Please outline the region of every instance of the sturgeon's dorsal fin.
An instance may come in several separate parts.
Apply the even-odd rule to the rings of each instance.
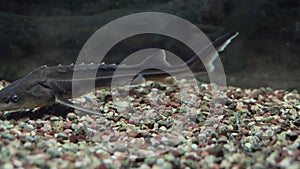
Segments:
[[[203,63],[200,62],[198,55],[195,55],[186,62],[186,63],[191,69],[194,73],[212,72],[214,69],[215,68],[213,63],[218,56],[218,53],[216,52],[222,52],[230,43],[234,38],[238,36],[239,33],[237,32],[233,32],[235,33],[229,33],[222,36],[212,42],[213,47],[214,45],[215,50],[212,50],[212,47],[210,43],[209,45],[203,48],[205,49],[200,52],[202,53],[198,53],[199,55],[202,59]],[[205,64],[206,68],[204,66]]]
[[[158,50],[155,51],[157,52],[155,52],[149,56],[139,64],[138,63],[137,67],[146,67],[144,66],[157,68],[164,67],[169,67],[171,66],[169,62],[166,59],[166,51],[162,49]]]
[[[237,32],[232,33],[226,34],[220,37],[213,42],[213,44],[217,52],[221,52],[224,51],[225,48],[230,44],[232,40],[238,36],[240,34]]]

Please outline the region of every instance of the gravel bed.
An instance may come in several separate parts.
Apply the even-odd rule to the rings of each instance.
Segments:
[[[29,111],[30,117],[25,114],[22,118],[9,118],[0,120],[0,168],[97,168],[101,169],[112,168],[140,168],[144,169],[153,168],[159,169],[186,168],[194,169],[201,168],[263,168],[287,168],[292,169],[300,168],[300,118],[300,106],[299,102],[300,96],[297,91],[273,90],[269,88],[249,89],[243,89],[229,86],[221,89],[220,98],[212,99],[212,92],[215,86],[207,84],[198,84],[199,88],[196,93],[190,82],[182,79],[172,86],[166,86],[151,82],[130,89],[128,98],[124,99],[120,98],[117,102],[113,102],[114,95],[124,93],[125,89],[121,88],[112,92],[107,89],[98,90],[75,100],[84,107],[88,107],[99,112],[100,116],[77,112],[69,112],[65,115],[59,116],[60,112],[45,114],[41,117],[35,118],[31,116],[39,112]],[[179,94],[185,89],[183,95]],[[5,117],[10,117],[6,112]]]

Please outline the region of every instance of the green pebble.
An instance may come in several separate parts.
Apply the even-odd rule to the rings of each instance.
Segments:
[[[58,133],[56,138],[68,139],[68,136],[66,134],[62,133]]]
[[[186,160],[186,162],[185,162],[187,166],[191,168],[192,169],[198,169],[199,167],[199,165],[197,161],[190,160]]]
[[[45,160],[38,159],[34,159],[29,161],[31,163],[29,164],[35,165],[39,168],[48,168],[47,164]]]
[[[5,161],[10,158],[11,154],[10,150],[8,149],[10,148],[3,147],[1,150],[1,161]]]
[[[74,130],[76,130],[78,127],[78,125],[76,124],[71,124],[71,128]]]
[[[11,129],[14,128],[14,125],[12,124],[6,126],[7,129]]]
[[[68,113],[67,115],[67,119],[69,119],[71,121],[78,120],[78,118],[76,114],[74,113]]]
[[[166,169],[172,169],[173,168],[171,164],[169,162],[165,162],[161,167],[161,168]]]
[[[30,142],[25,142],[24,144],[24,148],[28,150],[33,150],[34,149],[34,145]]]
[[[129,168],[130,166],[130,161],[126,160],[122,161],[121,162],[121,167],[119,168]]]
[[[37,148],[42,149],[46,148],[47,144],[43,141],[37,143]]]
[[[143,169],[151,169],[147,164],[143,164],[138,168]]]
[[[1,165],[1,168],[6,169],[14,169],[14,168],[13,164],[12,164],[8,162],[9,163],[5,163],[2,167]]]
[[[156,157],[149,157],[145,159],[145,163],[149,165],[149,166],[153,165],[156,161],[157,160]]]
[[[59,121],[60,119],[60,118],[56,116],[52,116],[50,119],[50,121],[53,121],[51,122],[55,121]]]
[[[173,92],[177,89],[175,87],[171,86],[167,86],[166,88],[166,92]]]
[[[62,131],[63,129],[63,122],[61,121],[54,121],[53,124],[53,129],[55,129],[57,131]]]
[[[9,133],[4,133],[0,135],[2,136],[0,137],[11,140],[15,140],[17,138],[15,136]]]
[[[176,158],[172,155],[174,154],[168,153],[170,154],[166,154],[165,157],[166,160],[171,162]]]
[[[158,158],[156,162],[156,163],[158,166],[162,166],[165,162],[166,161],[162,158]]]
[[[77,127],[79,128],[75,129],[76,134],[84,134],[85,132],[84,128],[82,127]]]
[[[26,126],[24,125],[28,125],[24,122],[19,122],[18,125],[20,128],[24,128]]]
[[[34,142],[36,141],[34,137],[27,135],[25,137],[25,141]]]
[[[34,130],[34,126],[30,124],[26,124],[22,127],[25,129],[30,130]]]
[[[46,153],[50,154],[52,158],[57,158],[61,156],[61,152],[57,150],[59,149],[52,147],[51,147],[47,149],[46,152]]]
[[[67,151],[69,151],[74,152],[74,153],[78,151],[78,147],[74,144],[68,143],[70,144],[63,144],[62,148]]]

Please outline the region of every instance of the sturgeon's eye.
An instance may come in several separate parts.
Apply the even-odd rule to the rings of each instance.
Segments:
[[[15,103],[19,101],[19,99],[18,95],[14,95],[11,97],[11,101]]]

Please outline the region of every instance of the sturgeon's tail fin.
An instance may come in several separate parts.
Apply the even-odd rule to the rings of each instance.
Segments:
[[[234,32],[236,33],[229,33],[222,36],[212,42],[212,45],[209,45],[203,49],[200,53],[195,55],[190,59],[186,62],[186,63],[194,73],[203,73],[210,72],[214,70],[214,66],[213,63],[218,56],[218,55],[219,54],[214,51],[221,52],[230,44],[230,43],[234,38],[238,36],[238,32]],[[201,61],[198,56],[198,55],[200,55]],[[215,50],[213,48],[214,46]]]

